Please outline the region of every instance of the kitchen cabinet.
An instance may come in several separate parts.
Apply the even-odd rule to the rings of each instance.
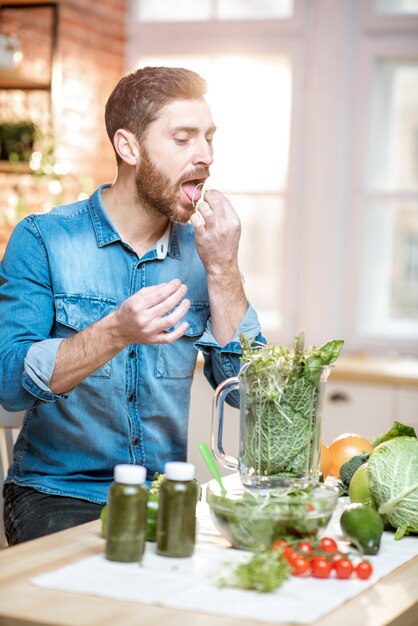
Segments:
[[[348,382],[335,382],[329,381],[326,386],[325,399],[323,413],[323,441],[328,444],[336,437],[344,432],[352,432],[360,434],[367,438],[372,438],[390,429],[394,419],[404,421],[401,416],[396,415],[395,400],[395,394],[394,389],[387,385],[354,383]]]
[[[340,358],[331,374],[326,387],[323,415],[323,441],[329,444],[335,437],[344,432],[356,432],[366,437],[374,437],[388,430],[395,420],[411,425],[418,431],[418,359],[397,357],[379,358],[349,356]]]

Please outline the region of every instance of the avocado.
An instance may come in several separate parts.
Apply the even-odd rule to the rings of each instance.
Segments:
[[[343,534],[345,538],[358,548],[361,553],[368,555],[376,555],[380,547],[380,543],[384,528],[384,524],[380,515],[373,507],[359,503],[355,503],[345,507],[340,519],[340,523]]]

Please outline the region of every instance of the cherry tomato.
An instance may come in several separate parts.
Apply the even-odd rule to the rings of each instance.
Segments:
[[[332,554],[334,554],[338,552],[338,548],[337,544],[334,539],[333,539],[329,537],[322,537],[320,540],[320,549],[325,552]]]
[[[334,568],[335,570],[336,563],[343,558],[346,558],[339,553],[337,553],[331,556],[331,560],[332,568]]]
[[[284,557],[289,564],[292,565],[299,556],[295,551],[292,546],[288,546],[290,545],[284,547],[282,552]]]
[[[280,548],[281,549],[282,549],[288,545],[286,541],[284,540],[278,540],[274,542],[272,548],[275,550]]]
[[[297,558],[291,563],[292,573],[293,575],[298,576],[308,575],[311,569],[311,566],[309,561],[301,556],[297,556]]]
[[[343,557],[337,560],[334,565],[334,570],[335,568],[337,578],[341,579],[345,579],[349,578],[352,574],[354,569],[353,563],[348,559]]]
[[[311,543],[307,541],[302,541],[297,544],[297,546],[298,550],[305,554],[312,554],[313,552],[313,548]]]
[[[362,561],[357,565],[356,569],[356,573],[357,577],[363,580],[364,580],[368,579],[371,575],[373,570],[372,565],[367,561]]]
[[[332,564],[324,557],[317,556],[313,559],[311,563],[312,569],[312,576],[318,578],[328,578],[330,574],[332,568]]]

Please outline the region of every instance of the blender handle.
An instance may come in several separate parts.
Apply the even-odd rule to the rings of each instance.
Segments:
[[[239,389],[239,377],[232,377],[223,381],[215,390],[213,402],[211,441],[211,446],[212,452],[219,463],[223,466],[234,471],[238,469],[238,459],[224,452],[222,440],[223,430],[224,402],[226,396],[231,392]]]

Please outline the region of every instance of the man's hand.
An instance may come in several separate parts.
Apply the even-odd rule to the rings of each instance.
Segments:
[[[205,192],[205,200],[199,203],[199,211],[192,215],[191,220],[195,233],[195,241],[197,250],[208,274],[214,273],[220,275],[228,274],[233,269],[237,268],[238,264],[237,260],[239,243],[241,231],[241,226],[239,218],[228,199],[221,192],[214,190]]]
[[[174,326],[184,317],[190,306],[190,301],[184,298],[187,288],[177,278],[167,283],[141,289],[122,303],[118,309],[62,342],[58,350],[53,373],[50,382],[50,389],[55,393],[62,393],[70,391],[77,384],[111,359],[126,346],[132,343],[144,344],[171,343],[177,340],[187,331],[188,323],[183,321],[173,332],[164,332]]]
[[[194,229],[196,248],[206,270],[211,313],[212,333],[222,347],[231,341],[239,325],[247,310],[248,305],[243,287],[238,264],[238,250],[241,231],[241,227],[239,218],[231,204],[223,194],[216,190],[212,190],[205,193],[205,201],[199,203],[199,213],[195,213],[190,219]]]
[[[172,343],[182,336],[188,330],[188,322],[182,322],[176,329],[168,333],[164,331],[174,326],[185,316],[190,306],[190,301],[184,298],[188,288],[178,280],[174,279],[170,282],[143,288],[123,302],[115,314],[115,321],[124,345],[132,343],[145,344],[158,344]]]

